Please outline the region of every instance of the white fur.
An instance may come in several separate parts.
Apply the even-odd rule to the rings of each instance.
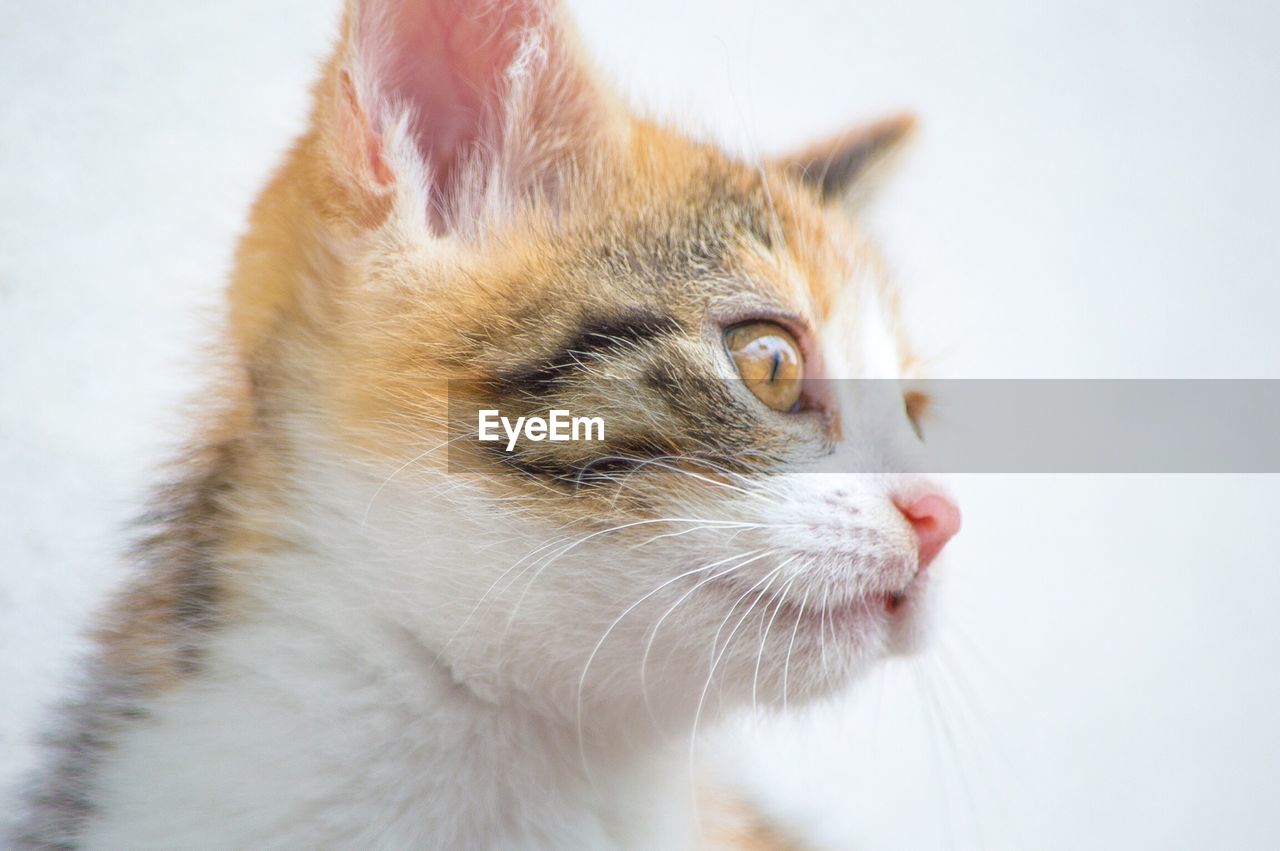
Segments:
[[[122,735],[96,778],[96,808],[84,838],[88,848],[219,847],[679,848],[696,841],[694,790],[697,732],[729,711],[748,705],[778,706],[827,694],[891,648],[902,645],[904,622],[862,598],[901,591],[915,581],[915,540],[890,497],[919,483],[900,476],[803,473],[672,493],[663,518],[610,527],[556,526],[496,500],[464,474],[449,475],[423,456],[395,461],[358,457],[320,425],[325,419],[296,399],[285,437],[300,464],[281,518],[289,546],[257,563],[231,566],[231,620],[210,637],[199,674],[153,704],[151,717]],[[899,359],[877,280],[856,281],[823,336],[828,377],[896,377]],[[434,265],[465,249],[456,235],[430,235],[422,165],[411,152],[404,113],[382,129],[398,182],[397,212],[377,237]],[[841,400],[845,460],[855,466],[885,460],[913,442],[897,396],[877,417],[863,399]],[[361,269],[359,246],[342,247],[343,262]],[[510,182],[501,168],[484,185],[494,192]],[[528,44],[522,64],[542,56]],[[379,275],[358,276],[377,288]]]
[[[264,567],[272,571],[241,621],[212,640],[205,662],[209,674],[153,704],[153,718],[122,738],[99,778],[97,800],[100,816],[91,822],[83,844],[88,848],[254,848],[375,847],[390,848],[679,847],[687,841],[689,793],[681,770],[663,772],[650,755],[594,764],[594,786],[583,780],[574,738],[517,705],[489,703],[454,681],[430,648],[359,602],[342,598],[345,587],[315,575],[337,567],[322,560],[292,557]]]
[[[902,589],[915,573],[914,540],[888,496],[906,483],[898,477],[796,473],[698,500],[673,498],[666,520],[601,531],[541,524],[485,495],[467,476],[354,458],[302,412],[289,421],[296,452],[308,459],[285,514],[288,550],[261,563],[234,565],[232,622],[212,637],[198,677],[156,702],[152,718],[123,736],[98,777],[98,814],[89,825],[85,847],[684,847],[695,840],[693,779],[697,731],[732,709],[754,703],[775,706],[828,693],[900,639],[885,612],[870,608],[838,623],[833,610],[863,593]],[[863,431],[845,442],[847,451],[894,441]],[[815,627],[800,610],[822,611]],[[887,335],[857,335],[883,343]]]

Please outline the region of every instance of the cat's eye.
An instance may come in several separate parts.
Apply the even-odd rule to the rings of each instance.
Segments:
[[[930,397],[924,392],[913,390],[904,393],[904,408],[909,421],[918,439],[924,440],[922,422],[927,412],[930,402]]]
[[[797,409],[803,388],[804,364],[799,345],[793,336],[782,327],[772,322],[758,321],[735,326],[727,330],[724,337],[727,350],[748,389],[767,406],[776,411],[791,412]]]

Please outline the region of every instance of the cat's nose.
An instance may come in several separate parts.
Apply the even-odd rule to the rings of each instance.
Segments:
[[[922,569],[931,563],[949,540],[959,531],[961,524],[961,513],[956,503],[942,493],[930,492],[922,496],[915,496],[909,500],[895,501],[900,511],[912,526],[918,542],[918,553],[919,565]]]

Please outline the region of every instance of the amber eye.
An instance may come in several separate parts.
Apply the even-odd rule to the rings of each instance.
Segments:
[[[786,330],[771,322],[754,322],[730,328],[725,335],[726,347],[746,385],[756,397],[769,407],[779,412],[790,412],[796,409],[803,387],[804,366],[798,343]]]
[[[904,407],[909,421],[918,439],[924,441],[922,422],[928,410],[931,401],[929,396],[922,391],[911,390],[904,393]]]

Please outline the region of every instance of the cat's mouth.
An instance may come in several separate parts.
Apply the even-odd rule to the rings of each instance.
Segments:
[[[893,590],[876,590],[850,595],[846,589],[814,589],[797,597],[796,593],[752,588],[739,581],[728,579],[712,581],[728,592],[737,610],[745,606],[766,613],[767,618],[786,625],[804,624],[813,628],[838,631],[840,627],[884,619],[897,620],[907,617],[915,600],[924,590],[926,571],[918,568],[906,583]]]

